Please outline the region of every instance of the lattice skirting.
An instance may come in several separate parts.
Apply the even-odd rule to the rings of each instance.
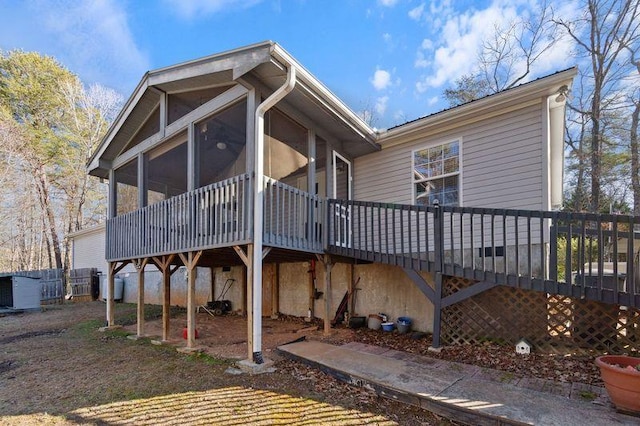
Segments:
[[[507,287],[499,286],[444,309],[442,313],[442,339],[446,344],[479,343],[489,341],[514,345],[519,339],[524,338],[538,351],[544,352],[563,353],[579,350],[586,351],[603,351],[620,353],[640,350],[640,310],[590,301]],[[443,296],[450,295],[475,283],[458,277],[447,277],[443,287]]]

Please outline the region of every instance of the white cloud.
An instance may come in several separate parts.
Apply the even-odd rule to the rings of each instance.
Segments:
[[[436,104],[439,100],[439,97],[437,96],[435,96],[427,100],[427,104],[430,106],[432,106]]]
[[[230,9],[244,9],[249,8],[261,2],[263,0],[163,0],[163,2],[171,8],[174,13],[183,18],[188,19],[204,17],[213,14]]]
[[[127,13],[120,2],[108,0],[85,2],[61,0],[53,4],[48,1],[37,1],[25,4],[22,9],[11,15],[13,23],[5,25],[6,16],[0,19],[0,39],[11,48],[18,47],[28,50],[34,50],[53,56],[88,84],[98,82],[125,92],[129,92],[149,67],[148,57],[137,45],[129,26]],[[14,29],[23,27],[17,34]]]
[[[370,81],[376,90],[383,90],[388,87],[391,83],[391,75],[387,70],[377,69],[374,74]]]
[[[420,21],[423,15],[424,9],[425,9],[425,5],[426,4],[422,3],[420,5],[410,10],[408,13],[409,18],[416,21]]]
[[[389,98],[388,96],[384,96],[377,99],[375,105],[375,111],[379,116],[383,116],[384,115],[386,111]]]
[[[392,7],[396,5],[398,1],[399,0],[378,0],[378,3],[386,7]]]
[[[432,40],[426,38],[422,40],[421,47],[421,48],[425,50],[432,50],[434,45]]]
[[[417,92],[424,92],[430,87],[437,88],[454,81],[464,74],[470,73],[477,62],[478,51],[483,39],[487,38],[492,32],[494,23],[502,24],[516,18],[516,11],[514,7],[501,7],[494,4],[483,10],[469,10],[462,14],[452,14],[446,17],[440,32],[442,38],[435,42],[429,39],[424,40],[417,54],[415,65],[420,68],[425,66],[424,56],[425,52],[434,49],[433,60],[430,65],[432,69],[430,75],[419,82],[416,86]],[[436,6],[432,1],[431,10],[446,10],[449,6],[446,1]]]
[[[383,40],[387,43],[390,43],[392,41],[392,37],[391,34],[387,33],[384,33],[382,36]]]
[[[430,28],[440,36],[436,38],[425,38],[416,52],[414,67],[427,70],[424,75],[416,84],[416,89],[420,94],[432,88],[439,88],[447,84],[451,84],[462,75],[477,72],[478,55],[483,41],[492,38],[495,26],[505,27],[510,23],[529,14],[536,13],[535,7],[539,7],[537,0],[510,1],[506,0],[495,0],[485,9],[478,10],[471,8],[462,13],[453,11],[450,0],[432,1],[429,9],[432,16],[436,13],[439,18],[435,18]],[[561,40],[558,44],[544,54],[542,59],[536,65],[535,72],[531,78],[569,66],[568,57],[572,46],[570,40]],[[573,5],[568,7],[564,6],[556,9],[574,9],[565,11],[573,16],[578,8]],[[524,62],[514,64],[516,72],[519,68],[524,68]]]

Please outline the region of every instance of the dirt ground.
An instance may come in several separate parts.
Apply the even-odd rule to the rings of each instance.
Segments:
[[[197,314],[198,344],[205,352],[200,355],[187,355],[176,352],[175,347],[186,345],[181,333],[186,325],[185,309],[172,308],[170,345],[153,345],[148,337],[137,341],[126,338],[136,332],[136,306],[128,304],[116,304],[116,322],[125,326],[124,330],[101,333],[96,330],[104,324],[105,306],[101,301],[50,306],[40,312],[0,317],[0,424],[258,424],[364,424],[445,425],[451,423],[426,411],[379,397],[364,389],[348,386],[321,372],[279,356],[275,347],[300,338],[316,339],[338,344],[355,341],[507,371],[522,376],[601,385],[600,377],[592,355],[562,355],[532,354],[525,357],[515,354],[513,348],[489,344],[445,347],[440,353],[429,352],[430,336],[423,333],[401,335],[363,328],[351,329],[339,326],[328,337],[323,335],[321,322],[310,324],[299,318],[283,316],[277,319],[263,318],[263,355],[275,361],[277,372],[255,376],[230,374],[226,372],[235,360],[247,358],[247,324],[245,318],[235,315],[213,317],[204,312]],[[161,336],[161,310],[159,306],[146,306],[146,335]]]
[[[262,375],[230,374],[226,372],[235,359],[246,357],[246,321],[238,316],[212,317],[205,313],[198,314],[199,343],[208,348],[204,355],[187,355],[178,353],[173,346],[151,344],[149,339],[133,340],[126,338],[128,331],[97,332],[98,327],[104,325],[105,307],[101,301],[49,306],[44,311],[0,317],[0,424],[18,425],[29,424],[235,424],[358,424],[445,425],[450,423],[423,410],[379,397],[367,390],[348,386],[320,372],[293,361],[280,358],[274,350],[276,346],[306,335],[310,338],[321,338],[321,331],[311,331],[303,320],[288,318],[275,320],[264,319],[263,351],[265,356],[275,360],[276,372]],[[117,304],[116,321],[135,331],[135,305]],[[185,312],[176,310],[172,319],[172,338],[176,345],[185,345],[181,336]],[[149,334],[160,330],[159,307],[147,307],[146,314]],[[342,329],[331,337],[339,340],[349,337],[350,330]]]

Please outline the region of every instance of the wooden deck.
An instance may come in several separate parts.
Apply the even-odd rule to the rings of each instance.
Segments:
[[[329,237],[327,247],[328,253],[374,262],[395,265],[412,270],[420,270],[466,278],[482,282],[484,287],[501,285],[634,307],[640,307],[640,273],[637,256],[633,254],[640,242],[640,232],[629,232],[640,225],[640,218],[631,216],[440,206],[420,206],[351,201],[328,200]],[[629,252],[628,261],[612,261]],[[345,229],[350,230],[350,235],[345,236]]]
[[[262,186],[264,193],[264,246],[310,254],[326,253],[347,258],[400,266],[407,271],[426,271],[442,275],[468,278],[482,283],[472,292],[501,285],[640,308],[640,273],[637,256],[640,245],[640,232],[631,232],[640,227],[640,218],[631,216],[440,206],[421,206],[324,199],[266,177]],[[252,176],[243,174],[108,220],[106,256],[109,262],[244,245],[252,242]],[[464,293],[453,298],[469,297]]]

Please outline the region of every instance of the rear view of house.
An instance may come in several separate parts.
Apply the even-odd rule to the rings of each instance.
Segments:
[[[370,313],[385,310],[393,316],[411,315],[420,329],[434,332],[434,346],[439,344],[443,309],[501,285],[554,294],[585,293],[588,298],[640,307],[640,292],[624,277],[625,288],[603,288],[603,274],[595,272],[594,291],[570,277],[575,267],[562,270],[557,257],[559,237],[604,241],[604,235],[588,233],[592,221],[611,224],[610,237],[624,237],[631,243],[640,236],[631,232],[638,217],[601,218],[573,216],[552,211],[561,206],[565,96],[577,71],[570,69],[485,98],[384,131],[372,129],[276,43],[266,42],[146,73],[89,163],[89,174],[110,180],[108,219],[106,226],[106,259],[109,264],[109,295],[113,294],[114,274],[130,263],[138,270],[138,334],[144,334],[144,269],[153,264],[162,273],[163,339],[168,338],[172,275],[181,265],[187,270],[188,348],[195,346],[195,307],[205,302],[196,298],[197,268],[238,268],[247,272],[240,303],[246,310],[249,322],[248,361],[261,364],[261,315],[282,312],[324,318],[327,332],[337,304],[348,291],[350,312]],[[604,259],[584,259],[585,250],[573,254],[568,248],[567,259],[582,255],[578,273],[586,277],[584,264]],[[614,275],[632,277],[635,265],[628,260],[623,271],[615,261]],[[445,295],[451,277],[471,283]],[[108,324],[114,325],[113,296],[107,302]],[[359,282],[356,307],[354,283]]]

